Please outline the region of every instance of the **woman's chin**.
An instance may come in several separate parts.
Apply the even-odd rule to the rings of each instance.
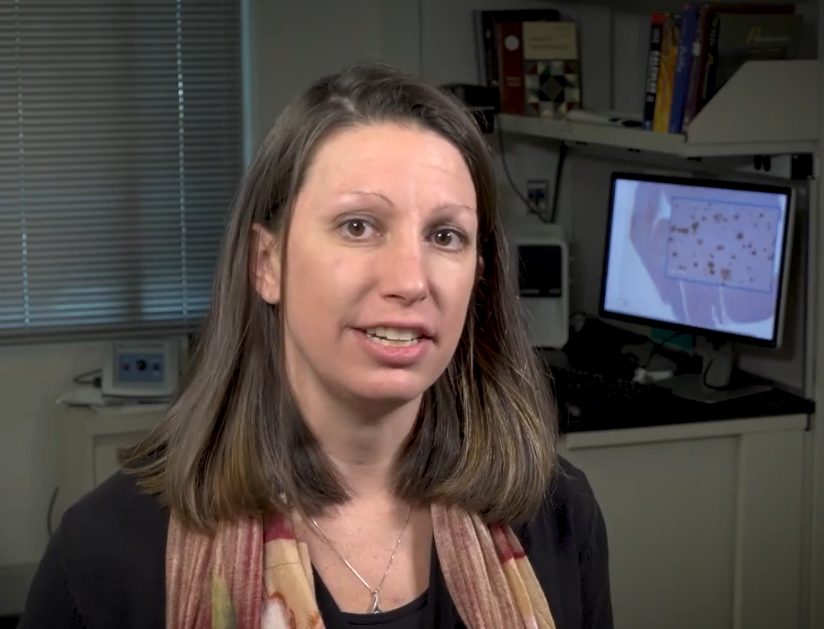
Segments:
[[[351,397],[357,400],[374,404],[398,407],[419,400],[422,395],[432,383],[423,382],[418,378],[410,378],[374,379],[363,379],[349,388]]]

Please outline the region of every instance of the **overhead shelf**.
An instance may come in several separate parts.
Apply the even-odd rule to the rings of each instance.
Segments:
[[[791,61],[750,61],[745,63],[695,117],[684,134],[659,133],[623,126],[502,114],[497,118],[503,132],[574,143],[581,143],[665,154],[684,158],[809,153],[816,152],[819,135],[821,115],[821,66],[818,60],[795,60]]]

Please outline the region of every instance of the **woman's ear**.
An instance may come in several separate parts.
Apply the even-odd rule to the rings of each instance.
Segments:
[[[282,269],[281,261],[280,238],[262,226],[257,224],[252,227],[250,251],[250,272],[257,292],[263,300],[272,305],[280,303],[281,298],[281,275]]]
[[[476,281],[480,281],[483,276],[485,265],[483,257],[479,255],[476,267]]]

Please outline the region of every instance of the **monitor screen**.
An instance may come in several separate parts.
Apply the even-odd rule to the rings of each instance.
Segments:
[[[793,218],[792,188],[617,173],[613,175],[600,308],[600,315],[683,331],[774,347],[780,344],[783,303],[786,291],[784,286]]]

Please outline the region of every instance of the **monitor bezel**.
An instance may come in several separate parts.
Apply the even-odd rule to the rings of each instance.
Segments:
[[[624,172],[613,172],[611,176],[608,212],[606,228],[599,303],[599,316],[604,318],[690,334],[696,336],[701,336],[712,341],[736,343],[768,348],[780,348],[783,339],[790,266],[792,253],[792,243],[795,224],[795,214],[796,194],[792,186],[776,184],[753,183],[728,179],[711,179]],[[609,311],[605,306],[608,268],[612,243],[611,237],[614,208],[616,181],[626,180],[697,187],[705,187],[786,195],[788,200],[784,232],[782,236],[783,241],[777,300],[777,314],[775,320],[771,339],[762,339],[741,334],[706,329],[683,324]]]

